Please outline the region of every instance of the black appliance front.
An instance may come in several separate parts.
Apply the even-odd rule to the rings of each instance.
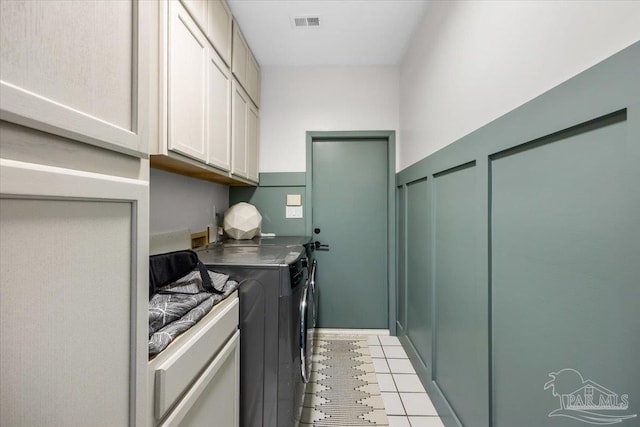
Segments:
[[[306,386],[301,374],[301,306],[308,287],[307,269],[303,267],[304,252],[302,248],[287,248],[288,255],[276,261],[270,258],[267,265],[257,261],[259,253],[270,253],[283,248],[251,248],[255,253],[250,265],[237,264],[235,250],[247,251],[247,249],[226,247],[220,256],[219,248],[208,253],[199,252],[199,257],[210,269],[224,273],[239,281],[240,319],[240,426],[245,427],[291,427],[298,424]],[[224,262],[233,259],[233,264]]]

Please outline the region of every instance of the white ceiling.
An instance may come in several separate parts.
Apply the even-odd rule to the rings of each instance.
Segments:
[[[228,0],[229,5],[257,59],[261,66],[356,66],[395,65],[400,62],[417,27],[425,12],[428,0]],[[320,16],[320,28],[294,28],[290,20],[295,16]]]

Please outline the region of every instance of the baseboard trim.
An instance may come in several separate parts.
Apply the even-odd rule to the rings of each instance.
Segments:
[[[385,329],[350,329],[328,328],[316,328],[315,330],[317,333],[324,334],[352,335],[373,335],[386,336],[390,335],[389,330]]]

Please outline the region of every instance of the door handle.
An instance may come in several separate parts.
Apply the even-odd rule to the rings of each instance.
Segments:
[[[329,245],[327,244],[321,244],[321,242],[317,241],[315,241],[314,244],[315,249],[317,250],[322,248],[323,249],[329,249]]]

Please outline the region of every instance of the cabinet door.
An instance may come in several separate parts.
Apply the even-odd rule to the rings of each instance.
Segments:
[[[257,182],[259,181],[258,165],[259,165],[259,146],[258,142],[259,138],[258,119],[258,111],[249,101],[247,111],[247,151],[246,155],[247,159],[247,178],[252,181]]]
[[[209,39],[218,53],[227,65],[231,66],[231,52],[232,30],[232,14],[224,0],[210,0],[208,4],[208,20],[207,35]]]
[[[194,404],[179,425],[186,427],[207,427],[212,425],[210,420],[215,419],[215,425],[235,427],[239,426],[239,353],[239,332],[236,333],[203,375],[206,379],[208,372],[216,371],[199,398]]]
[[[148,245],[148,182],[0,159],[0,270],[0,346],[2,353],[0,368],[0,426],[143,426],[146,412],[145,395],[147,352]]]
[[[232,70],[234,75],[245,90],[254,103],[259,106],[260,78],[260,73],[259,66],[243,36],[237,23],[233,21],[233,41]]]
[[[231,131],[231,74],[229,70],[214,50],[210,48],[207,66],[207,133],[207,163],[227,171],[231,170],[230,159]]]
[[[232,67],[233,73],[239,82],[244,88],[246,84],[247,62],[248,47],[242,35],[238,24],[234,20],[233,25],[233,44]]]
[[[169,2],[169,44],[168,61],[169,71],[168,92],[169,96],[168,103],[169,126],[168,135],[168,149],[202,161],[206,161],[206,106],[207,64],[209,60],[208,43],[191,17],[179,2]]]
[[[239,342],[240,332],[238,331],[230,338],[228,342],[201,375],[194,383],[184,397],[162,423],[163,427],[183,426],[188,427],[203,427],[216,426],[235,427],[239,426]]]
[[[135,156],[142,156],[148,152],[147,132],[149,112],[149,41],[151,37],[150,2],[128,0],[115,2],[81,1],[72,2],[19,0],[15,1],[0,1],[0,119],[86,143]]]
[[[183,4],[186,9],[204,33],[206,33],[208,20],[207,14],[208,14],[207,0],[180,0]]]
[[[248,94],[255,104],[259,107],[260,87],[260,72],[258,64],[255,58],[249,51],[247,56],[246,77],[246,89]]]
[[[247,148],[246,144],[247,136],[247,111],[248,97],[245,92],[234,79],[232,86],[232,174],[247,178],[247,166],[246,162]]]

